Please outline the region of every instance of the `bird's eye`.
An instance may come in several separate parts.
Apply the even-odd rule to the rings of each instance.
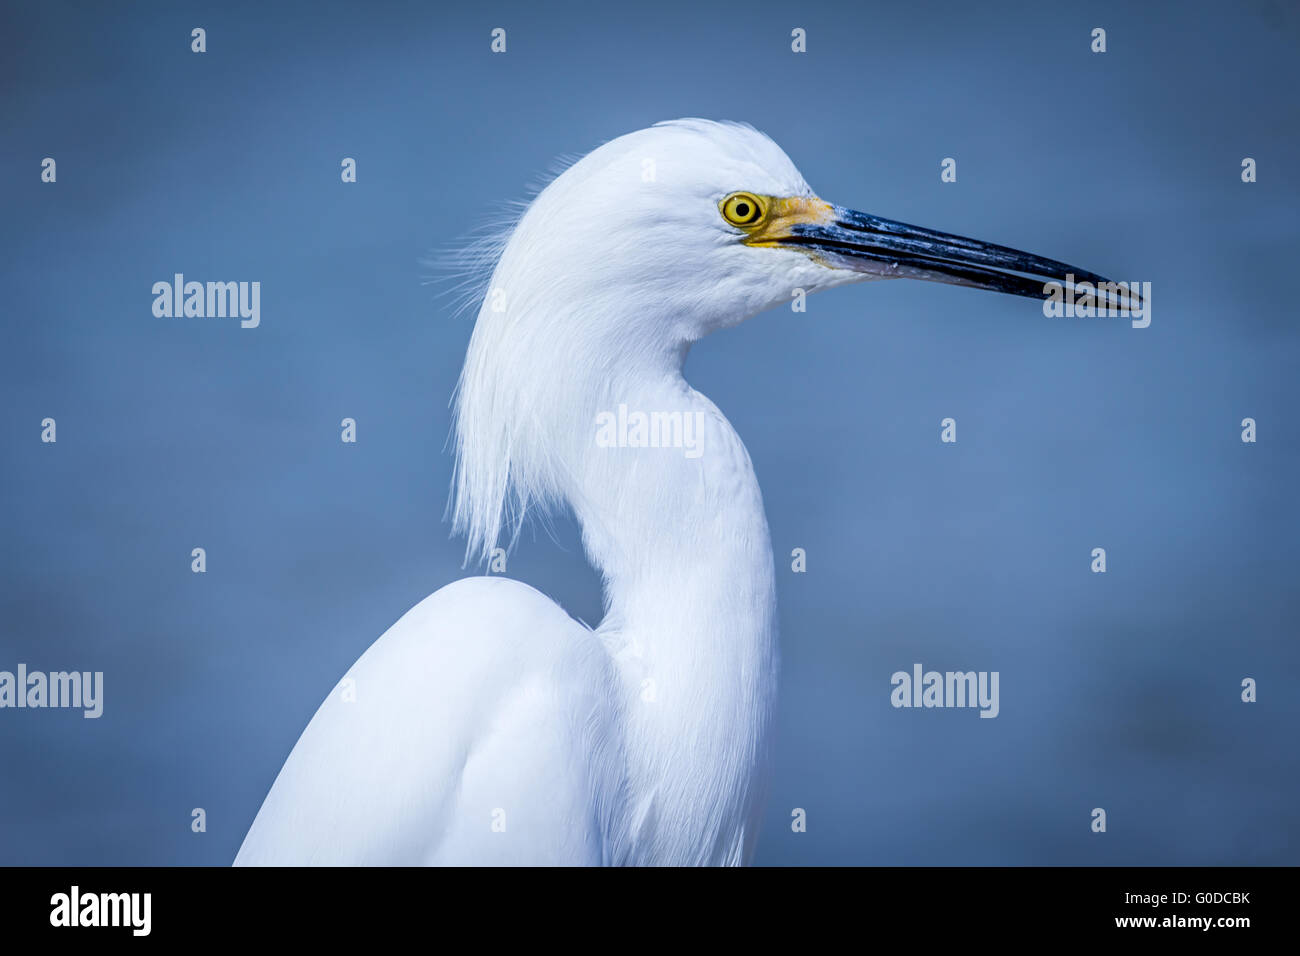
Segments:
[[[755,225],[765,216],[765,209],[761,200],[752,194],[743,192],[738,192],[730,195],[723,199],[720,205],[721,212],[725,220],[732,225],[741,227]]]

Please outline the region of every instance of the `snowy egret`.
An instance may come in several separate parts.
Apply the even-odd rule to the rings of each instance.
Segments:
[[[1027,253],[859,213],[820,200],[776,143],[747,125],[682,119],[623,136],[592,151],[549,184],[527,208],[500,251],[470,342],[457,394],[453,529],[467,536],[469,558],[483,559],[534,508],[569,507],[580,524],[588,558],[604,579],[606,616],[593,631],[528,585],[495,575],[462,579],[423,599],[367,650],[320,707],[282,768],[236,858],[236,864],[735,864],[751,859],[760,822],[777,686],[778,654],[773,553],[757,480],[742,442],[717,407],[683,380],[682,365],[692,342],[805,293],[872,278],[911,277],[1044,298],[1044,279],[1105,282],[1089,272]]]

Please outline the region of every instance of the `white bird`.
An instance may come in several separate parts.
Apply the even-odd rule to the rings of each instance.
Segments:
[[[530,586],[501,577],[472,577],[450,584],[418,603],[365,652],[319,708],[278,775],[237,856],[236,864],[738,864],[751,860],[761,817],[777,691],[778,653],[774,561],[758,482],[743,443],[718,408],[683,379],[683,361],[696,340],[805,293],[872,278],[921,278],[1044,298],[1042,278],[1106,281],[1060,262],[835,207],[817,197],[780,147],[750,126],[690,119],[659,124],[601,145],[551,182],[521,215],[494,267],[457,390],[453,529],[468,536],[468,557],[481,560],[534,509],[569,508],[580,524],[587,557],[603,576],[606,616],[593,631]]]

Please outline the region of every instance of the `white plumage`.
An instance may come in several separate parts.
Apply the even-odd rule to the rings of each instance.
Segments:
[[[526,584],[490,576],[448,584],[402,617],[350,669],[356,701],[333,692],[321,706],[284,765],[240,850],[236,864],[738,864],[751,858],[761,812],[777,683],[777,640],[773,558],[758,484],[744,446],[721,412],[681,377],[691,343],[804,292],[869,278],[905,275],[999,288],[1002,278],[971,277],[1015,252],[859,215],[818,200],[785,154],[768,138],[746,126],[684,119],[620,137],[587,155],[546,187],[521,216],[493,271],[458,386],[453,523],[475,560],[514,535],[529,508],[566,507],[580,522],[587,556],[604,578],[606,617],[593,631]],[[702,422],[697,458],[679,448],[611,447],[596,442],[596,420],[621,408]],[[1025,256],[1020,270],[1061,265]]]

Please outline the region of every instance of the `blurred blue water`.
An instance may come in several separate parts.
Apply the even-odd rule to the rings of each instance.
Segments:
[[[9,6],[1,35],[0,276],[4,291],[0,494],[0,668],[104,670],[105,716],[93,721],[73,711],[0,711],[0,864],[229,863],[281,763],[318,703],[362,650],[421,597],[460,575],[461,545],[440,521],[450,477],[447,403],[472,325],[422,281],[421,257],[464,236],[562,156],[668,117],[745,119],[774,136],[824,198],[886,216],[997,241],[1154,286],[1153,324],[1141,332],[1115,320],[1046,320],[1032,302],[923,283],[882,283],[815,296],[804,314],[776,311],[696,346],[687,372],[745,437],[763,486],[778,560],[784,663],[777,773],[759,863],[1180,864],[1300,862],[1297,543],[1297,334],[1293,293],[1300,203],[1288,162],[1299,153],[1294,52],[1300,19],[1291,5],[1085,5],[1073,11],[991,4],[494,5],[489,14],[417,4],[178,4]],[[891,709],[889,675],[912,666],[1001,671],[1001,715]],[[524,538],[509,570],[595,622],[601,598],[570,525]],[[262,282],[262,324],[153,318],[151,284],[172,275]],[[508,28],[508,54],[489,54],[488,32]],[[341,157],[358,158],[359,182],[339,183]],[[342,417],[359,421],[358,445],[338,442]],[[939,420],[958,419],[959,443],[939,443]],[[58,159],[58,184],[38,182],[42,157]],[[792,27],[808,30],[808,54],[788,52]],[[1108,53],[1088,52],[1092,27],[1108,29]],[[1087,572],[1095,546],[1108,549],[1108,574]],[[958,183],[939,183],[941,158],[958,159]],[[1259,703],[1238,701],[1244,676],[1259,680]],[[207,28],[208,53],[189,52],[191,27]],[[208,573],[190,573],[190,548],[207,548]],[[58,419],[58,444],[39,443],[43,417]],[[788,572],[793,547],[808,549],[808,573]],[[1258,159],[1259,183],[1240,182],[1242,157]],[[1244,416],[1259,421],[1258,444],[1238,440]],[[1105,836],[1088,830],[1095,806],[1110,814]],[[208,832],[190,832],[191,808],[207,809]],[[808,811],[807,833],[790,830],[792,807]]]

